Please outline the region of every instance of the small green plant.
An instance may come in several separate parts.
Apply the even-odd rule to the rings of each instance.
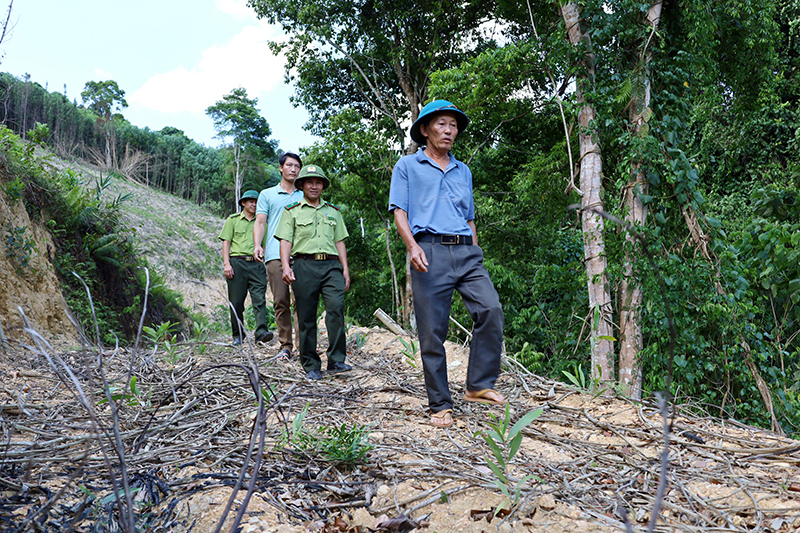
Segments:
[[[520,351],[515,354],[515,359],[527,369],[534,373],[541,374],[545,374],[546,370],[545,366],[547,361],[547,357],[544,353],[536,351],[528,342],[525,341]]]
[[[143,326],[143,331],[148,339],[157,349],[158,345],[162,345],[167,354],[167,360],[174,364],[180,360],[180,354],[177,350],[177,338],[175,334],[180,328],[180,324],[167,321],[162,323],[156,328],[148,326]]]
[[[217,334],[229,333],[230,323],[230,309],[228,306],[221,304],[217,304],[213,309],[208,319],[208,326],[210,333]]]
[[[113,385],[109,386],[111,400],[117,402],[115,401],[123,400],[127,406],[138,406],[148,402],[143,402],[143,395],[137,385],[137,377],[134,375],[130,377],[129,387],[121,387]],[[98,404],[108,403],[108,398],[103,398]]]
[[[354,422],[351,428],[345,422],[339,427],[328,427],[322,428],[324,437],[320,439],[320,450],[326,459],[337,464],[354,465],[361,461],[364,457],[374,446],[367,441],[368,432],[368,426],[361,426]]]
[[[357,332],[350,336],[349,340],[353,347],[353,351],[360,351],[366,343],[367,334],[363,332]]]
[[[496,476],[495,483],[508,500],[504,503],[509,503],[512,508],[518,503],[523,485],[537,476],[527,475],[515,482],[508,475],[508,466],[518,451],[522,441],[522,430],[541,415],[542,410],[540,409],[529,412],[517,421],[514,425],[510,427],[510,407],[507,403],[504,416],[500,417],[490,414],[494,422],[489,422],[490,430],[475,434],[482,437],[492,452],[495,460],[485,458],[487,465]],[[497,505],[497,512],[501,511],[504,505]]]
[[[583,371],[581,363],[574,367],[574,373],[570,373],[569,371],[562,370],[562,372],[573,385],[577,388],[589,391],[596,397],[603,393],[607,388],[600,388],[600,379],[599,377],[592,379],[588,374]]]
[[[405,356],[407,361],[413,368],[417,368],[416,361],[416,356],[418,352],[418,346],[417,342],[413,339],[409,342],[404,339],[398,336],[397,338],[405,348],[401,351]]]
[[[279,449],[290,445],[308,455],[319,455],[323,459],[341,465],[354,465],[361,461],[374,446],[366,440],[369,433],[369,426],[361,426],[355,423],[350,427],[345,423],[338,427],[321,427],[318,434],[312,433],[303,426],[308,412],[309,403],[297,414],[288,430],[284,429],[282,436],[278,444]]]
[[[9,204],[14,203],[21,199],[25,188],[25,184],[18,176],[16,178],[5,183],[1,186],[3,191],[6,195]]]
[[[47,147],[47,141],[50,136],[50,130],[48,125],[36,121],[34,128],[27,132],[27,137],[32,143],[37,145],[41,147]]]
[[[581,364],[577,364],[574,368],[574,373],[564,370],[561,371],[573,385],[578,388],[583,389],[588,389],[590,385],[588,376],[583,372]]]
[[[208,325],[206,323],[202,323],[195,321],[193,325],[192,332],[193,340],[197,343],[194,350],[201,355],[204,354],[208,347],[206,343],[208,341],[210,333]]]
[[[30,264],[33,253],[37,250],[35,240],[26,234],[27,226],[17,227],[7,223],[5,244],[6,252],[6,257],[12,261],[15,267],[15,271],[19,277],[32,269]]]

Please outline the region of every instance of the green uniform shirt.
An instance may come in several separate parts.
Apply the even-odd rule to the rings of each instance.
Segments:
[[[339,255],[334,243],[344,240],[349,235],[338,208],[321,199],[319,207],[315,208],[304,198],[299,202],[288,205],[283,211],[275,233],[276,239],[292,242],[292,255],[299,254],[316,254],[321,253],[333,255]]]
[[[226,221],[222,230],[219,236],[219,240],[226,240],[231,242],[230,256],[253,256],[254,250],[253,227],[254,229],[255,219],[248,221],[243,212],[230,215]],[[262,247],[266,241],[266,235],[262,241]]]

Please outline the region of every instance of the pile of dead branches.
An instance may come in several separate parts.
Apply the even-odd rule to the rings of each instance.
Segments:
[[[457,403],[455,428],[426,437],[414,430],[427,420],[424,389],[419,373],[409,373],[402,354],[366,353],[351,343],[349,359],[357,370],[334,380],[306,381],[296,361],[277,360],[264,350],[235,349],[223,343],[185,344],[181,358],[172,361],[159,347],[105,350],[87,344],[80,350],[58,353],[32,331],[33,343],[11,347],[3,361],[11,379],[5,380],[0,416],[2,443],[0,447],[0,528],[4,531],[189,531],[196,520],[182,511],[189,496],[218,487],[231,488],[214,530],[236,531],[255,496],[298,525],[318,524],[327,531],[358,531],[337,515],[360,507],[396,518],[377,522],[373,531],[405,531],[425,525],[432,507],[471,490],[499,492],[498,475],[486,464],[493,454],[479,436],[494,418]],[[489,509],[489,516],[537,526],[567,508],[578,509],[585,519],[617,529],[648,523],[658,498],[662,510],[655,531],[746,531],[790,527],[800,508],[795,496],[800,483],[789,475],[800,460],[800,443],[761,430],[669,411],[670,443],[665,457],[665,421],[656,403],[636,403],[605,395],[599,398],[528,373],[509,359],[497,387],[510,399],[514,420],[537,408],[543,413],[523,430],[524,441],[508,470],[508,483],[529,479],[502,509]],[[357,432],[365,453],[354,461],[341,461],[295,439],[299,415],[305,427]],[[377,500],[381,485],[396,487],[410,480],[422,488],[411,497]],[[664,496],[656,497],[662,470],[667,472]],[[557,451],[557,458],[538,453],[545,448]],[[475,520],[486,511],[476,503]],[[380,440],[369,439],[370,432],[380,433]]]

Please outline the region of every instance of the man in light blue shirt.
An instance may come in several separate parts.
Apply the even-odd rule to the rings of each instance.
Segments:
[[[438,100],[425,105],[411,130],[411,138],[424,147],[414,154],[402,157],[394,167],[389,198],[389,209],[393,214],[397,229],[407,248],[412,269],[411,278],[419,341],[432,424],[445,429],[453,424],[453,402],[449,388],[444,342],[447,337],[453,290],[459,292],[473,320],[473,334],[471,342],[464,401],[505,406],[506,398],[493,388],[500,372],[503,329],[503,313],[498,295],[483,264],[483,253],[477,242],[472,189],[472,175],[468,167],[453,156],[450,151],[457,136],[469,123],[468,117],[448,101]]]
[[[291,294],[290,288],[282,279],[279,242],[274,236],[282,212],[287,205],[303,199],[303,192],[295,188],[294,182],[302,166],[300,157],[294,153],[286,152],[280,156],[279,161],[282,179],[278,185],[264,190],[259,194],[256,211],[256,219],[253,231],[255,242],[261,243],[266,230],[266,248],[256,244],[253,257],[258,261],[264,261],[273,298],[274,313],[280,345],[279,355],[290,357],[293,349],[292,330]]]

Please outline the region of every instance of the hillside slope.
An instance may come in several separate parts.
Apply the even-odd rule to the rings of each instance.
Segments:
[[[24,312],[30,324],[45,334],[48,341],[58,345],[74,344],[77,333],[66,311],[66,304],[51,262],[55,248],[49,233],[40,223],[32,221],[24,207],[20,197],[2,191],[13,189],[4,157],[0,156],[0,209],[0,230],[2,234],[3,250],[0,254],[0,323],[2,336],[11,339],[29,339],[23,331],[24,323],[19,308]]]
[[[297,360],[276,359],[278,345],[235,348],[218,339],[99,352],[92,349],[64,351],[15,344],[0,354],[0,430],[0,531],[160,531],[199,533],[230,530],[236,520],[243,532],[470,532],[623,532],[622,509],[626,509],[635,531],[644,531],[654,504],[665,443],[662,415],[652,402],[634,403],[609,392],[599,396],[530,374],[506,357],[497,388],[510,399],[510,424],[536,409],[543,413],[523,429],[518,452],[510,459],[509,448],[498,442],[496,455],[482,436],[493,429],[505,437],[503,409],[463,402],[468,349],[448,342],[448,371],[455,402],[455,426],[445,431],[430,426],[419,357],[385,329],[351,327],[347,335],[351,373],[327,375],[318,383],[306,380]],[[731,421],[688,415],[697,409],[682,405],[672,423],[667,468],[667,488],[657,531],[793,531],[800,528],[800,442]],[[217,279],[219,266],[215,240],[221,220],[184,202],[129,182],[118,182],[115,194],[131,192],[126,219],[142,242],[142,251],[175,287],[197,285],[192,279]],[[208,287],[193,297],[198,309],[213,307],[223,296]],[[120,507],[137,510],[129,523],[117,512]],[[494,469],[489,462],[506,462],[507,469]],[[50,326],[46,320],[38,326],[45,337]],[[323,327],[320,349],[326,347]]]
[[[221,243],[217,237],[225,221],[208,210],[182,198],[154,189],[134,180],[113,179],[105,193],[108,201],[120,196],[127,197],[120,206],[123,218],[133,232],[143,254],[154,269],[163,276],[168,286],[184,296],[184,303],[189,310],[210,313],[216,305],[225,305],[225,283],[222,274]],[[93,179],[103,174],[101,169],[81,163],[59,162],[83,174],[87,184],[91,185]]]

